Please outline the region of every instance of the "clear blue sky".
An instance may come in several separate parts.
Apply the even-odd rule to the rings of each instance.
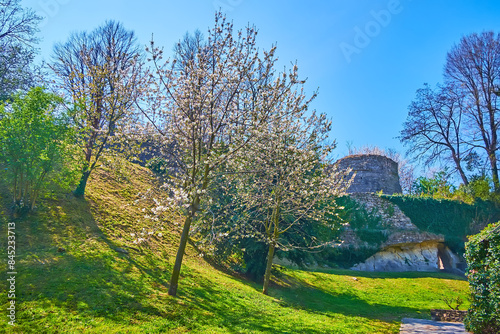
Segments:
[[[403,151],[403,147],[396,138],[406,117],[407,107],[415,96],[415,91],[425,83],[435,84],[442,81],[442,72],[447,51],[464,35],[485,30],[500,32],[500,0],[484,0],[334,0],[326,1],[266,0],[192,0],[162,1],[144,0],[140,1],[116,0],[23,0],[23,5],[33,9],[46,18],[41,26],[40,37],[44,38],[40,44],[41,58],[49,60],[54,43],[66,41],[71,32],[94,29],[108,19],[121,21],[127,29],[135,31],[141,43],[146,45],[153,34],[157,44],[165,46],[165,51],[170,51],[175,43],[188,31],[193,32],[198,27],[204,34],[213,24],[215,10],[221,7],[238,29],[252,23],[259,29],[258,45],[267,50],[273,43],[277,43],[281,66],[297,61],[301,75],[308,78],[308,93],[319,87],[319,95],[313,105],[316,110],[328,114],[333,122],[332,136],[338,143],[337,155],[341,157],[347,153],[347,141],[357,147],[371,145]]]

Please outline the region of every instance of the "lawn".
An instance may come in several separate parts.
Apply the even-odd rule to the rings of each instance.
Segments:
[[[188,247],[179,285],[178,297],[167,296],[168,284],[179,236],[176,224],[165,225],[163,237],[153,236],[145,246],[133,245],[131,234],[151,226],[152,222],[145,219],[137,194],[155,186],[149,171],[139,166],[123,163],[123,165],[105,167],[91,179],[85,201],[55,190],[49,197],[42,200],[35,214],[21,218],[8,218],[8,196],[2,187],[2,257],[6,259],[7,222],[16,222],[16,301],[17,312],[16,327],[8,326],[5,315],[0,323],[0,332],[16,333],[287,333],[397,333],[402,317],[430,318],[429,309],[446,307],[442,297],[461,297],[466,301],[468,285],[464,278],[440,273],[369,273],[341,270],[304,271],[282,267],[276,268],[269,296],[261,294],[261,286],[226,270],[216,269],[199,256],[192,247]],[[2,294],[0,302],[4,314],[7,307],[6,294]],[[3,260],[1,271],[6,272],[6,260]],[[467,301],[461,308],[467,308]]]

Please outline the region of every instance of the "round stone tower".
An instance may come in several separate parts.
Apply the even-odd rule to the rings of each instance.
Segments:
[[[337,162],[341,169],[351,168],[356,175],[351,185],[347,191],[349,193],[373,193],[381,191],[385,194],[401,193],[402,189],[400,184],[398,170],[398,164],[391,159],[381,155],[365,154],[361,154],[359,155],[353,155],[342,158]]]

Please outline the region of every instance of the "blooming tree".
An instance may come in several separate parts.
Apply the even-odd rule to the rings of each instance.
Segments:
[[[163,142],[164,154],[169,162],[169,188],[173,196],[171,200],[185,210],[185,220],[169,289],[169,295],[176,295],[182,261],[192,222],[200,210],[208,188],[218,177],[216,172],[225,163],[233,158],[237,152],[243,151],[256,136],[258,128],[265,123],[272,107],[288,89],[289,82],[274,79],[275,47],[264,53],[257,50],[255,40],[257,33],[253,27],[234,33],[232,24],[220,13],[216,13],[215,26],[209,30],[206,42],[194,49],[195,57],[177,57],[171,61],[162,59],[162,50],[153,44],[148,51],[154,68],[152,76],[155,80],[155,88],[148,92],[147,99],[149,103],[145,115],[154,126],[158,140]],[[178,61],[184,62],[179,67]]]
[[[335,202],[335,198],[343,194],[350,184],[349,171],[339,169],[330,160],[330,154],[336,144],[326,142],[331,125],[324,114],[308,113],[307,109],[311,99],[307,101],[302,89],[296,89],[301,82],[297,77],[296,65],[288,76],[283,73],[282,80],[294,83],[286,94],[281,95],[279,100],[275,103],[267,124],[259,129],[255,143],[233,160],[240,165],[235,167],[241,172],[235,175],[236,201],[247,214],[238,216],[246,226],[246,230],[262,240],[268,245],[267,262],[264,277],[263,293],[267,295],[275,249],[286,251],[298,246],[297,239],[302,239],[301,247],[316,249],[324,246],[334,240],[322,240],[320,235],[310,235],[306,232],[305,223],[322,225],[330,229],[335,229],[339,221]],[[300,234],[299,238],[283,238],[288,233]]]

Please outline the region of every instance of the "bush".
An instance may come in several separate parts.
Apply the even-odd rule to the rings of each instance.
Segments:
[[[500,222],[490,225],[478,234],[471,237],[466,245],[466,258],[468,265],[468,277],[471,295],[471,304],[467,315],[465,319],[465,323],[467,330],[477,333],[500,333]]]
[[[71,173],[75,167],[67,168],[72,157],[71,142],[74,138],[68,119],[60,110],[63,101],[54,94],[45,92],[43,88],[37,87],[24,94],[17,94],[10,105],[0,105],[0,162],[2,166],[1,175],[9,184],[15,208],[19,210],[33,210],[36,201],[50,183],[61,185],[69,184],[75,175]]]

